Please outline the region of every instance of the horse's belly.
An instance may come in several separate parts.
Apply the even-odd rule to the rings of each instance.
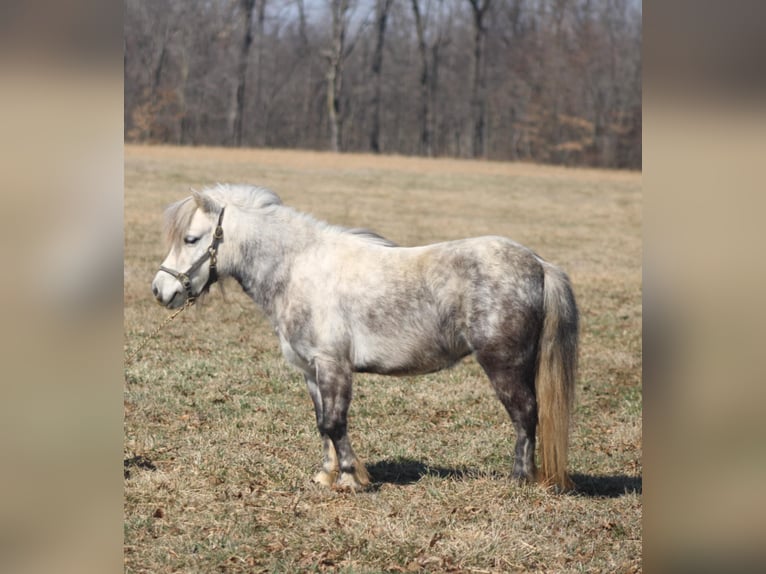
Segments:
[[[355,372],[373,373],[387,375],[417,375],[435,372],[452,366],[472,351],[466,342],[460,341],[448,348],[435,342],[428,344],[408,344],[406,340],[399,339],[394,341],[390,340],[368,341],[363,345],[355,347],[354,368]]]

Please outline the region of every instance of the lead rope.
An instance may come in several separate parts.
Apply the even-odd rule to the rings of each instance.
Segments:
[[[128,356],[125,362],[125,366],[129,365],[140,351],[154,338],[158,335],[160,331],[164,328],[177,316],[186,309],[194,304],[195,300],[194,298],[188,298],[183,306],[178,309],[167,317],[164,320],[151,334],[147,336],[141,344],[133,351]]]

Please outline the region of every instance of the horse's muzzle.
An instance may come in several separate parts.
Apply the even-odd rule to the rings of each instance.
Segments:
[[[164,307],[171,309],[177,308],[183,304],[186,298],[182,289],[178,288],[182,285],[174,279],[161,272],[156,275],[152,283],[152,293],[158,303]]]

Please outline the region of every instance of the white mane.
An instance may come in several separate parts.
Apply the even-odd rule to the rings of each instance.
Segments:
[[[243,210],[261,209],[273,205],[283,205],[281,200],[277,194],[267,188],[254,186],[243,184],[224,184],[218,183],[216,186],[204,189],[203,193],[225,204],[231,204]]]
[[[231,204],[244,211],[258,210],[273,206],[280,206],[281,210],[288,211],[293,215],[311,223],[322,229],[335,233],[352,235],[372,243],[385,246],[396,246],[395,243],[370,230],[361,228],[348,228],[323,222],[306,213],[300,212],[284,205],[278,195],[269,189],[245,184],[219,184],[213,187],[203,189],[203,193],[224,204]]]

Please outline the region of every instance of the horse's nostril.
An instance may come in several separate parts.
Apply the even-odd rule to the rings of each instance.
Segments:
[[[159,290],[157,286],[153,284],[152,287],[152,292],[155,297],[155,298],[159,298]]]

